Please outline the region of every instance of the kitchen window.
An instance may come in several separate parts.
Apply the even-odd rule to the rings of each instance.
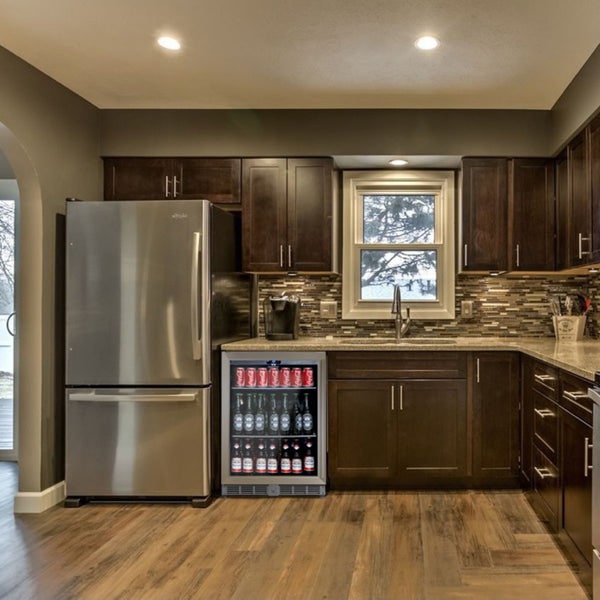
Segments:
[[[453,171],[348,171],[344,173],[343,190],[344,213],[343,252],[342,317],[348,319],[390,319],[390,309],[394,284],[400,284],[403,308],[410,307],[413,319],[451,319],[455,317],[454,210],[455,175]]]

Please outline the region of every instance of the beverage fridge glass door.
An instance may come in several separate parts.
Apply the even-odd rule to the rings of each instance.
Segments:
[[[324,495],[326,480],[326,392],[325,388],[326,362],[325,353],[279,352],[275,353],[257,352],[223,352],[222,368],[222,495]]]

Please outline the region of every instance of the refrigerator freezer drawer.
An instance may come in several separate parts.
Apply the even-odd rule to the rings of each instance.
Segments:
[[[66,417],[67,421],[66,446],[66,483],[68,496],[99,497],[204,497],[210,494],[208,411],[210,388],[190,389],[75,389],[67,389]]]

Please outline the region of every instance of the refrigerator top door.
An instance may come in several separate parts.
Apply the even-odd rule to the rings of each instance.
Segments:
[[[210,381],[209,301],[210,297],[209,227],[210,205],[205,201],[150,201],[146,202],[67,202],[67,271],[66,294],[67,385],[117,385],[124,386],[165,385],[207,385]]]

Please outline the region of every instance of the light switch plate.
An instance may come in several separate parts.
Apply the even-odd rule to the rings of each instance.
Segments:
[[[325,300],[321,301],[319,306],[320,310],[320,316],[326,318],[336,318],[337,314],[337,301]]]
[[[462,300],[461,303],[461,314],[463,318],[472,318],[473,316],[473,301],[471,300]]]

